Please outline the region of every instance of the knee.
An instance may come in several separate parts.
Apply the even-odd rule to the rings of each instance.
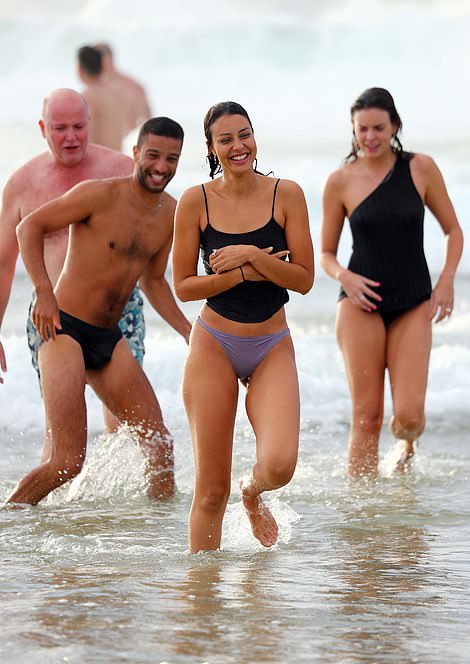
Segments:
[[[424,410],[420,407],[410,407],[402,408],[396,409],[390,423],[390,428],[395,437],[402,439],[416,439],[423,432],[425,425],[425,421]]]
[[[196,494],[199,499],[198,501],[201,509],[206,512],[215,513],[225,509],[230,493],[230,484],[225,482],[214,482],[197,491]]]
[[[377,405],[355,408],[353,414],[353,426],[367,435],[377,435],[381,428],[383,419],[383,411],[381,407]]]
[[[273,489],[279,488],[289,483],[293,476],[296,465],[296,458],[289,457],[284,459],[274,458],[269,460],[262,465],[262,475],[265,482]]]

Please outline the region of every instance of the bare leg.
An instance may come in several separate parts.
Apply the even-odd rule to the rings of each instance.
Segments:
[[[183,396],[191,432],[195,464],[195,487],[189,519],[188,539],[191,552],[220,549],[222,524],[231,487],[231,473],[233,434],[238,395],[238,383],[232,367],[225,353],[218,342],[197,323],[192,330],[188,357],[185,364],[183,379]]]
[[[257,459],[250,476],[241,482],[242,499],[248,516],[253,533],[263,546],[269,547],[276,543],[278,536],[278,526],[272,514],[261,498],[261,493],[283,487],[290,481],[295,469],[298,451],[300,419],[300,405],[299,392],[293,345],[290,337],[286,337],[271,350],[254,372],[250,380],[246,401],[247,411],[256,436]]]
[[[36,504],[53,490],[78,474],[82,467],[86,452],[86,407],[84,395],[85,383],[85,375],[82,352],[77,343],[67,335],[60,335],[56,340],[45,343],[40,349],[39,356],[42,389],[46,414],[46,422],[49,428],[48,435],[50,446],[46,459],[36,468],[22,478],[9,497],[7,502],[30,504]]]
[[[417,440],[423,431],[425,426],[424,404],[427,384],[429,361],[432,339],[432,329],[428,314],[429,303],[425,302],[406,313],[391,324],[388,333],[387,356],[394,411],[390,421],[390,430],[403,448],[396,468],[400,473],[408,470],[415,451]]]
[[[337,312],[337,339],[343,355],[352,401],[352,421],[349,441],[348,472],[351,476],[374,475],[378,472],[378,445],[383,416],[386,334],[384,323],[378,314],[367,313],[361,310],[345,298],[339,302]]]
[[[102,409],[103,413],[103,417],[105,425],[106,431],[110,433],[114,433],[118,430],[121,423],[117,417],[104,405],[103,405]]]
[[[170,497],[174,492],[174,473],[173,440],[163,421],[162,413],[156,396],[145,374],[133,356],[125,340],[123,338],[116,346],[111,361],[101,369],[87,371],[87,380],[101,400],[120,422],[125,422],[131,426],[138,435],[139,442],[147,460],[147,473],[149,484],[148,494],[153,498]]]

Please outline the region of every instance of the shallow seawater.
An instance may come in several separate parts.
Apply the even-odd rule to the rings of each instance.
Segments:
[[[385,453],[377,480],[351,480],[344,476],[346,423],[328,437],[317,424],[303,421],[301,457],[294,480],[271,500],[271,507],[280,525],[280,542],[268,551],[254,541],[236,491],[236,479],[249,468],[253,454],[248,425],[241,416],[238,422],[232,496],[224,524],[223,551],[193,555],[187,553],[186,524],[191,497],[192,463],[184,454],[177,455],[177,494],[173,500],[152,503],[145,495],[141,453],[126,431],[111,438],[93,436],[83,474],[32,509],[0,512],[2,571],[0,614],[2,633],[0,655],[19,662],[169,662],[173,663],[278,662],[407,663],[442,662],[444,655],[452,662],[469,662],[470,646],[464,626],[468,621],[470,510],[468,499],[469,451],[462,435],[449,429],[427,435],[419,448],[412,472],[404,476],[390,474]],[[11,464],[0,485],[2,496],[26,465],[33,463],[37,442],[25,436],[8,446]],[[393,443],[384,430],[383,452]],[[183,438],[184,426],[174,437]]]
[[[412,471],[406,475],[393,474],[393,441],[384,423],[379,477],[372,481],[347,479],[345,472],[349,409],[347,385],[334,335],[335,284],[319,279],[307,308],[301,298],[291,298],[289,320],[296,348],[302,399],[301,445],[297,470],[291,484],[272,495],[271,508],[280,525],[280,543],[266,551],[253,538],[238,495],[238,480],[253,464],[254,441],[243,407],[242,390],[234,449],[232,493],[224,524],[221,552],[190,555],[187,548],[187,516],[192,496],[193,466],[189,432],[180,394],[180,379],[186,348],[148,309],[146,369],[175,440],[177,494],[171,501],[153,502],[147,499],[141,452],[126,430],[108,438],[101,435],[102,419],[98,401],[90,391],[87,395],[90,428],[88,457],[81,475],[33,508],[0,512],[0,622],[1,626],[0,659],[35,664],[69,662],[163,662],[189,664],[246,662],[442,664],[445,659],[457,664],[470,662],[469,620],[470,558],[470,504],[468,498],[470,451],[468,279],[458,281],[456,317],[435,331],[427,401],[428,427],[420,442]],[[22,332],[29,291],[27,277],[17,276],[5,341],[9,367],[0,395],[2,444],[0,500],[4,499],[21,475],[38,462],[43,426],[42,407]],[[386,392],[386,419],[390,414],[390,394]]]

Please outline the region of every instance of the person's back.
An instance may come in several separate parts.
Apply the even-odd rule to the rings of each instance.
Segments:
[[[136,79],[117,70],[114,64],[113,53],[109,45],[104,43],[94,44],[94,48],[100,52],[102,56],[102,68],[103,74],[107,76],[118,86],[122,93],[126,95],[130,103],[130,113],[128,130],[129,132],[152,116],[150,105],[144,88]]]
[[[102,71],[102,56],[98,50],[88,46],[84,46],[78,50],[79,74],[82,81],[86,86],[82,93],[89,106],[91,119],[89,134],[90,142],[106,146],[121,151],[123,140],[130,130],[131,119],[133,115],[131,96],[111,77]]]

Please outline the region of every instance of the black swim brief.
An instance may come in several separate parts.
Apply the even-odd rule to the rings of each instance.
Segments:
[[[111,360],[114,349],[116,345],[122,337],[122,333],[118,324],[110,328],[102,328],[88,323],[61,310],[60,313],[61,330],[56,330],[57,335],[64,334],[69,336],[79,343],[82,350],[86,369],[99,369]]]

